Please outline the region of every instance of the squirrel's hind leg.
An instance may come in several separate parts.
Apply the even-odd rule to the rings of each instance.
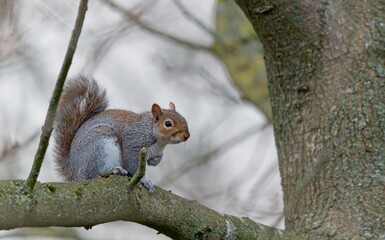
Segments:
[[[77,169],[76,173],[75,180],[87,179],[94,178],[101,175],[108,175],[112,174],[121,175],[128,175],[128,172],[122,167],[122,156],[120,144],[118,138],[111,127],[107,125],[96,125],[95,127],[80,129],[77,134],[72,145],[76,147],[71,148],[71,160],[70,164],[73,169]]]
[[[121,164],[121,150],[118,141],[119,140],[115,137],[109,137],[101,138],[101,142],[100,146],[102,149],[103,154],[101,154],[102,160],[98,161],[100,169],[100,173],[104,175],[105,174],[124,175],[124,176],[128,175],[128,171],[124,169]]]

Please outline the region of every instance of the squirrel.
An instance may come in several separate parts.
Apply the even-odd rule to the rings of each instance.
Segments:
[[[96,81],[92,78],[79,76],[68,80],[64,87],[59,103],[56,117],[54,123],[55,158],[59,171],[67,181],[76,181],[94,178],[102,174],[134,175],[138,168],[139,154],[142,147],[148,147],[146,159],[147,165],[152,166],[158,165],[162,159],[163,151],[167,144],[175,144],[186,141],[190,136],[187,123],[184,117],[177,112],[173,103],[169,102],[169,109],[161,109],[159,105],[154,103],[150,111],[138,114],[131,111],[112,109],[106,109],[109,105],[105,89],[100,88]],[[144,175],[140,181],[150,193],[155,193],[155,185]]]

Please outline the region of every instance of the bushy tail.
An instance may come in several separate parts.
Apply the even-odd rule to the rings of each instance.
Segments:
[[[108,106],[108,101],[105,90],[100,88],[94,79],[81,76],[68,80],[64,87],[59,104],[55,121],[55,145],[56,160],[60,173],[69,181],[73,180],[73,176],[69,168],[69,154],[71,143],[76,132],[83,123],[95,115],[105,110]]]

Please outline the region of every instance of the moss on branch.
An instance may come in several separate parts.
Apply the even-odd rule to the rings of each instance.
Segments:
[[[121,220],[134,222],[145,225],[175,239],[293,239],[279,230],[256,223],[246,218],[238,218],[233,216],[220,214],[194,201],[187,200],[157,187],[157,194],[151,194],[140,184],[129,191],[129,182],[126,177],[112,175],[107,178],[100,177],[92,180],[64,183],[37,183],[33,193],[29,192],[24,181],[18,180],[0,181],[0,229],[4,230],[22,227],[46,227],[50,226],[73,227],[90,227],[99,224]]]

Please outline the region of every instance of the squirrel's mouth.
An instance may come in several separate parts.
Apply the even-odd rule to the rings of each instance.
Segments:
[[[169,145],[170,144],[177,144],[181,142],[183,142],[179,139],[170,139]]]
[[[169,143],[172,144],[177,144],[185,141],[187,140],[185,140],[178,135],[174,135],[176,136],[172,136]]]
[[[187,130],[183,130],[185,131],[178,132],[171,137],[170,142],[172,144],[178,144],[178,143],[187,141],[190,136],[189,131]]]

